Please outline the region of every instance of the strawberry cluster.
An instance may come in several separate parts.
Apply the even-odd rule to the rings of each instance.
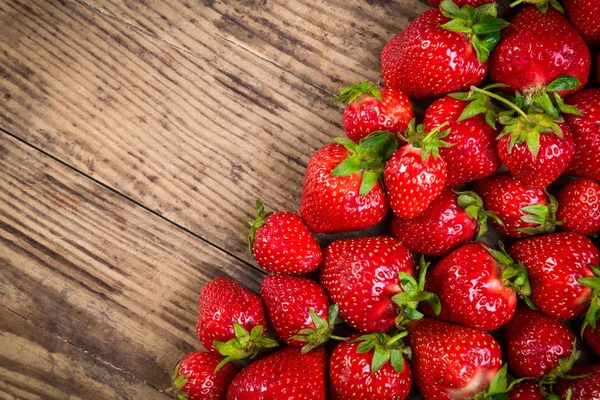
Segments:
[[[263,280],[260,297],[227,278],[215,278],[201,290],[196,333],[207,352],[193,352],[180,360],[172,377],[180,399],[276,400],[299,399],[406,399],[413,388],[425,399],[490,399],[600,400],[600,279],[599,250],[591,240],[600,230],[600,88],[586,87],[591,69],[591,47],[600,45],[600,0],[562,0],[565,10],[558,0],[519,0],[510,22],[498,18],[495,0],[429,0],[436,8],[423,13],[386,45],[381,55],[383,87],[366,81],[342,90],[337,98],[349,103],[341,119],[348,138],[337,138],[314,153],[307,167],[299,215],[291,212],[266,213],[261,202],[257,202],[257,218],[250,222],[249,249],[260,268],[271,274]],[[323,249],[314,235],[361,231],[376,225],[388,230],[389,236],[354,235],[345,239],[328,240]],[[421,125],[415,122],[412,101],[431,99]],[[250,358],[241,372],[235,363]]]

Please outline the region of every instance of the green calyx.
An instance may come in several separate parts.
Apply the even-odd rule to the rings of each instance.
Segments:
[[[457,202],[460,207],[464,209],[467,214],[477,222],[478,228],[476,237],[478,238],[482,236],[487,232],[488,228],[487,223],[489,217],[501,225],[504,223],[493,213],[485,210],[483,201],[474,191],[465,191],[463,192],[455,192],[458,196]]]
[[[169,390],[175,391],[176,396],[180,400],[187,400],[188,398],[187,393],[183,392],[183,387],[187,382],[188,378],[184,375],[179,373],[180,364],[178,363],[175,368],[172,378],[173,387]]]
[[[497,17],[497,4],[493,3],[488,3],[476,8],[467,5],[460,8],[450,0],[443,0],[440,5],[440,11],[442,15],[450,19],[450,21],[439,26],[448,31],[464,33],[468,37],[476,51],[478,59],[483,63],[488,59],[491,52],[496,46],[501,38],[500,31],[510,25],[507,21]]]
[[[449,124],[447,121],[427,133],[424,132],[424,125],[420,124],[416,126],[416,120],[412,118],[404,134],[403,139],[414,146],[423,149],[421,154],[423,163],[425,163],[430,155],[436,160],[439,156],[439,147],[452,147],[454,144],[441,140],[448,136],[451,132],[450,128],[443,130]]]
[[[339,164],[336,168],[331,171],[331,175],[336,176],[347,176],[362,171],[363,173],[359,194],[362,196],[367,196],[382,175],[385,163],[394,153],[398,147],[398,142],[395,135],[387,131],[377,131],[360,140],[358,144],[346,138],[334,138],[333,141],[342,145],[351,152],[350,156]]]
[[[410,359],[412,355],[411,349],[405,345],[401,339],[408,335],[408,332],[404,330],[392,337],[383,333],[374,333],[363,335],[352,341],[352,343],[360,343],[357,348],[357,353],[366,353],[370,351],[374,351],[371,366],[371,373],[374,374],[389,361],[396,372],[402,372],[404,368],[404,357]]]
[[[421,256],[419,268],[419,278],[418,283],[413,276],[403,272],[398,273],[399,282],[403,291],[393,296],[392,300],[398,307],[398,316],[395,321],[396,327],[403,328],[411,322],[423,318],[423,314],[417,310],[418,304],[422,301],[427,301],[437,316],[441,311],[441,304],[439,298],[436,294],[424,290],[427,270],[430,264]]]
[[[502,274],[501,278],[504,285],[514,291],[524,300],[529,307],[536,309],[530,298],[531,292],[531,287],[529,282],[527,269],[522,263],[514,261],[507,252],[502,242],[499,242],[499,251],[489,247],[484,247],[488,252],[501,266],[502,270]]]
[[[307,344],[303,346],[301,352],[304,354],[322,345],[330,339],[344,341],[347,339],[345,338],[333,335],[332,332],[336,324],[340,322],[339,313],[339,307],[335,304],[328,309],[328,320],[323,319],[316,313],[314,309],[310,309],[309,312],[311,318],[316,328],[308,328],[300,330],[297,335],[290,337],[292,339],[303,342],[307,342]]]
[[[590,375],[589,374],[576,376],[570,375],[568,373],[573,367],[578,359],[580,358],[581,352],[576,350],[576,341],[574,341],[571,355],[567,357],[563,357],[558,360],[558,365],[554,368],[547,374],[541,378],[539,383],[541,388],[548,387],[552,388],[559,378],[566,379],[578,379],[583,378]]]
[[[545,13],[550,5],[560,12],[564,14],[564,10],[562,6],[558,0],[516,0],[510,4],[510,7],[514,7],[522,3],[535,5],[540,12]]]
[[[546,192],[550,202],[549,205],[538,204],[526,206],[520,209],[523,214],[520,218],[522,221],[530,224],[534,224],[535,226],[523,228],[518,228],[517,231],[532,235],[546,233],[551,233],[555,231],[557,225],[560,225],[564,222],[556,220],[556,212],[558,207],[558,203],[555,197]]]
[[[236,322],[233,323],[236,337],[226,342],[213,341],[213,346],[218,350],[221,355],[226,357],[216,366],[215,373],[227,363],[231,361],[241,360],[250,358],[251,359],[257,356],[261,348],[272,348],[279,345],[275,340],[263,337],[264,329],[262,325],[257,325],[249,333],[243,326]]]
[[[596,329],[597,322],[600,318],[600,267],[592,265],[590,267],[596,276],[593,277],[587,277],[578,279],[579,283],[592,289],[592,297],[590,305],[586,314],[581,329],[581,334],[583,337],[583,333],[586,327],[589,326],[594,330]]]
[[[507,374],[507,364],[504,364],[502,368],[495,374],[489,387],[486,391],[481,392],[470,398],[469,400],[509,400],[507,393],[509,393],[515,385],[529,378],[514,379],[512,376]]]
[[[476,92],[471,90],[470,92],[461,92],[449,94],[449,96],[455,99],[463,101],[468,101],[469,105],[465,108],[457,120],[459,122],[483,113],[486,122],[492,129],[496,129],[496,117],[501,110],[485,92]],[[507,85],[501,84],[492,84],[483,88],[483,91],[489,91],[493,89],[505,87]]]
[[[367,94],[371,95],[377,99],[377,100],[382,101],[381,91],[378,85],[374,83],[366,81],[363,81],[356,85],[349,86],[341,90],[338,96],[333,99],[343,101],[349,104],[359,97]]]
[[[272,213],[265,213],[263,204],[259,199],[256,202],[257,218],[249,222],[250,230],[249,228],[248,243],[248,248],[251,255],[252,253],[252,249],[254,241],[255,236],[258,229],[264,225],[267,219]]]

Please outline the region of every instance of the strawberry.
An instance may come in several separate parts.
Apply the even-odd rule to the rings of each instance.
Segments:
[[[398,146],[395,136],[388,132],[377,132],[366,137],[357,144],[348,139],[336,138],[337,143],[332,143],[323,147],[314,154],[309,162],[306,173],[300,207],[301,215],[313,232],[326,233],[361,230],[374,225],[381,221],[386,214],[389,207],[383,187],[378,180],[386,160],[391,156]]]
[[[329,294],[333,302],[339,306],[341,315],[347,323],[360,332],[384,332],[396,324],[403,325],[410,319],[419,318],[421,314],[414,310],[419,300],[428,300],[437,309],[435,297],[429,293],[423,292],[425,267],[421,272],[421,280],[417,283],[413,277],[415,268],[414,260],[408,249],[396,239],[380,236],[333,241],[325,250],[325,260],[319,271],[321,282]]]
[[[424,400],[435,399],[468,399],[486,390],[491,384],[495,376],[501,369],[501,351],[499,345],[490,335],[485,332],[427,318],[409,324],[409,343],[413,353],[412,362],[412,370],[415,383]]]
[[[497,0],[453,0],[453,3],[460,7],[467,5],[474,7],[478,7],[484,4],[491,3],[496,3],[499,1]],[[428,0],[428,1],[431,5],[435,7],[439,7],[441,0]]]
[[[557,216],[563,223],[561,226],[562,230],[577,232],[586,235],[594,234],[600,231],[600,185],[598,182],[586,179],[577,179],[567,184],[558,194],[558,205]]]
[[[326,400],[326,387],[325,378],[327,363],[327,355],[325,350],[321,348],[315,349],[305,354],[301,353],[300,349],[293,347],[286,347],[264,358],[254,362],[243,369],[232,382],[227,392],[227,400],[286,400],[290,399],[305,400]]]
[[[553,392],[561,398],[559,399],[580,400],[600,400],[600,365],[577,365],[570,371],[570,375],[582,377],[578,379],[566,378],[559,379],[553,388]],[[567,395],[570,391],[570,397]]]
[[[274,275],[266,277],[263,281],[261,289],[261,296],[265,304],[271,325],[279,337],[285,342],[293,346],[304,346],[303,351],[309,351],[327,341],[330,337],[338,312],[337,306],[329,307],[329,300],[323,288],[317,283],[305,278],[286,275]]]
[[[564,324],[557,320],[527,307],[521,306],[517,310],[513,319],[505,325],[504,330],[507,343],[509,365],[516,374],[521,377],[530,377],[541,378],[559,366],[559,358],[572,356],[575,341],[575,337]]]
[[[508,400],[544,400],[544,398],[540,392],[539,383],[535,381],[526,380],[521,382],[514,385],[512,389],[508,394]]]
[[[399,240],[411,251],[427,255],[442,256],[457,248],[461,245],[471,241],[477,232],[478,236],[484,235],[487,229],[486,221],[491,215],[484,210],[482,200],[474,192],[465,192],[455,193],[449,188],[445,188],[439,196],[434,199],[426,210],[420,215],[411,219],[403,219],[395,217],[392,222],[391,229],[392,235]]]
[[[386,86],[402,91],[412,99],[433,98],[452,92],[465,89],[482,82],[488,71],[487,59],[491,50],[498,43],[500,36],[499,31],[509,24],[505,21],[497,18],[496,4],[487,4],[475,9],[470,6],[458,7],[449,0],[443,0],[439,9],[429,10],[417,17],[404,31],[399,33],[386,44],[381,55],[382,75]]]
[[[522,8],[512,20],[510,26],[503,31],[501,40],[490,56],[490,73],[492,81],[506,84],[510,89],[523,93],[525,97],[535,96],[540,90],[562,75],[569,75],[578,79],[579,84],[574,87],[558,91],[558,95],[565,96],[583,88],[587,81],[590,68],[590,52],[580,35],[569,23],[563,14],[552,7],[543,12],[534,6],[527,6]]]
[[[535,237],[527,238],[514,243],[509,249],[509,253],[515,260],[524,264],[528,271],[531,293],[531,298],[540,311],[547,315],[560,319],[570,319],[582,315],[590,305],[586,318],[588,324],[594,326],[600,309],[599,280],[595,275],[600,275],[600,268],[594,267],[598,262],[598,250],[587,237],[573,232],[560,232]]]
[[[202,290],[199,297],[197,328],[198,337],[203,346],[212,353],[226,356],[219,366],[221,366],[229,361],[255,357],[261,347],[274,347],[278,344],[270,339],[263,337],[267,324],[263,304],[258,296],[231,280],[224,278],[216,278],[209,282]]]
[[[349,139],[357,143],[363,138],[376,131],[388,131],[398,135],[403,133],[414,116],[413,108],[408,96],[399,91],[388,87],[380,88],[375,84],[370,82],[362,82],[356,85],[347,87],[341,91],[336,100],[343,100],[349,103],[343,114],[342,121],[345,131]]]
[[[447,169],[447,185],[452,186],[482,178],[491,175],[500,167],[501,162],[496,152],[495,139],[499,132],[495,129],[495,121],[491,120],[489,125],[483,114],[485,110],[483,106],[477,102],[465,102],[449,96],[434,101],[427,109],[424,120],[425,130],[430,131],[439,126],[445,122],[449,123],[450,134],[444,139],[453,146],[440,148],[440,154],[446,163]]]
[[[411,388],[412,378],[410,368],[403,355],[411,352],[402,343],[401,339],[408,332],[404,331],[393,338],[381,333],[377,333],[362,336],[356,335],[350,338],[348,342],[343,342],[337,345],[330,358],[330,399],[335,400],[355,399],[372,400],[401,400],[407,397]]]
[[[571,22],[581,35],[584,41],[591,47],[600,47],[600,1],[596,0],[563,0],[564,6]]]
[[[597,324],[595,329],[588,325],[584,329],[583,337],[585,341],[595,354],[600,355],[600,329]]]
[[[304,222],[298,215],[288,212],[265,213],[262,202],[256,201],[257,218],[249,223],[250,227],[249,238],[249,248],[259,266],[268,272],[283,273],[306,273],[316,270],[322,261],[322,250]]]
[[[583,115],[579,116],[571,114],[565,114],[564,117],[572,133],[574,139],[575,151],[573,158],[566,170],[567,173],[595,180],[600,180],[600,149],[600,88],[590,88],[582,91],[566,99],[565,103],[579,109]]]
[[[413,218],[423,213],[428,206],[443,190],[446,180],[446,165],[443,159],[439,155],[439,147],[450,146],[450,144],[442,140],[449,134],[449,130],[439,131],[445,127],[444,123],[425,135],[423,124],[415,128],[415,122],[412,120],[407,131],[407,135],[404,139],[411,142],[398,150],[387,162],[383,174],[384,180],[392,210],[399,218]]]
[[[196,351],[187,355],[180,360],[175,368],[173,376],[173,384],[178,392],[178,399],[183,400],[187,399],[192,400],[219,400],[224,399],[229,385],[237,374],[239,370],[233,363],[229,363],[221,368],[216,372],[214,371],[222,360],[219,356],[206,352],[200,352]]]
[[[452,252],[438,263],[428,274],[425,286],[427,291],[437,294],[441,303],[441,311],[438,316],[439,319],[473,328],[485,330],[494,330],[505,324],[513,317],[517,304],[517,294],[528,295],[530,291],[526,270],[522,264],[514,263],[501,247],[501,251],[493,250],[483,243],[478,242],[465,245]],[[427,304],[423,304],[422,309],[426,316],[434,316],[433,310]]]
[[[550,233],[554,231],[557,223],[555,217],[556,209],[558,205],[555,199],[540,189],[531,189],[522,184],[508,172],[501,172],[476,182],[473,187],[475,191],[483,200],[486,210],[496,216],[500,221],[492,219],[492,224],[501,232],[513,238],[521,238],[540,233]]]

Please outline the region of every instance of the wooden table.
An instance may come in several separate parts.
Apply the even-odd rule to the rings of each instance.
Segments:
[[[331,99],[346,84],[379,79],[379,54],[385,42],[427,8],[425,0],[4,0],[0,1],[0,399],[34,399],[166,399],[172,368],[181,355],[200,347],[195,332],[197,296],[202,285],[215,276],[233,277],[256,291],[263,277],[246,250],[247,221],[254,215],[254,200],[259,197],[273,210],[298,210],[304,172],[311,153],[342,132],[340,121],[343,106]]]

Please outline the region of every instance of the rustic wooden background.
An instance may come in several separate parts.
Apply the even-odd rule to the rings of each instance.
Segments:
[[[263,276],[246,252],[246,224],[253,214],[254,200],[261,197],[270,209],[298,210],[304,171],[311,153],[335,136],[343,135],[340,122],[343,107],[331,99],[346,84],[379,79],[379,54],[385,42],[429,6],[422,0],[1,0],[0,11],[0,398],[49,399],[96,398],[165,399],[171,371],[179,356],[199,347],[195,332],[196,303],[199,290],[207,280],[217,276],[233,277],[256,291]]]

